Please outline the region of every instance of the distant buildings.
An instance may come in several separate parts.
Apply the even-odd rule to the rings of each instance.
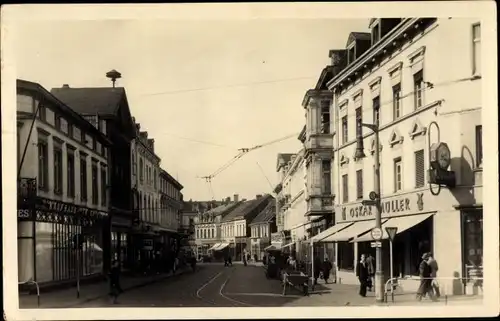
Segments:
[[[257,260],[261,260],[264,255],[264,250],[267,246],[271,245],[271,234],[277,232],[276,221],[276,201],[270,201],[267,205],[248,225],[250,229],[250,236],[251,242],[250,253],[253,258],[257,257]]]

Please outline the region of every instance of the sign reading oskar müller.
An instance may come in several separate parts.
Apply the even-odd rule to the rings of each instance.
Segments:
[[[418,212],[423,210],[423,193],[416,193],[409,196],[397,197],[387,200],[381,200],[381,207],[382,215],[390,216],[391,215],[404,215]],[[359,204],[357,205],[353,205],[341,207],[341,220],[348,220],[348,218],[368,218],[374,215],[374,209],[372,205],[365,205]]]

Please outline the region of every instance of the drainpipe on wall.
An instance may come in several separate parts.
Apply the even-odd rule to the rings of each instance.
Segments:
[[[339,146],[340,140],[339,135],[340,137],[339,128],[339,110],[337,105],[338,99],[337,89],[333,87],[333,106],[335,113],[335,122],[334,120],[335,128],[335,142],[336,146],[334,148],[334,156],[336,160],[337,164],[337,174],[335,178],[337,184],[337,188],[335,200],[335,204],[334,209],[339,209],[340,201],[340,188],[341,190],[340,181],[340,167]],[[337,278],[338,274],[338,261],[339,263],[338,254],[338,242],[334,242],[334,249],[335,259],[334,268],[336,269],[335,278]],[[337,223],[334,216],[333,218],[336,225]]]

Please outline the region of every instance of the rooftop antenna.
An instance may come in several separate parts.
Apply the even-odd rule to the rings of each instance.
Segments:
[[[115,88],[115,84],[116,80],[121,78],[121,73],[120,73],[114,69],[106,73],[106,77],[111,79],[111,80],[113,84],[113,88]]]

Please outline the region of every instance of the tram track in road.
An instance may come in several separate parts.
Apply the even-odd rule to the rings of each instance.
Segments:
[[[231,270],[222,271],[217,274],[199,288],[196,292],[196,297],[201,301],[205,303],[211,304],[213,306],[222,306],[227,307],[228,304],[230,308],[231,307],[254,307],[256,306],[227,296],[224,292],[224,289],[234,273],[235,270],[232,267]],[[212,298],[209,299],[205,296],[203,296],[203,291],[208,287],[210,287],[212,291]],[[219,300],[222,298],[225,304]]]

